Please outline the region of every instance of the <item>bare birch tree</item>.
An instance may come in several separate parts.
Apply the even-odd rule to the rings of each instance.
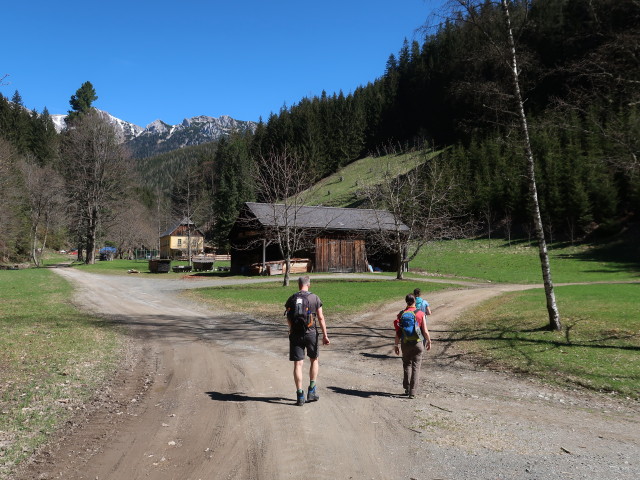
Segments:
[[[507,0],[453,0],[450,2],[459,17],[468,22],[480,31],[490,47],[495,51],[497,60],[507,70],[510,83],[511,110],[507,114],[514,115],[517,121],[520,138],[525,160],[531,207],[532,217],[539,249],[539,255],[546,298],[550,329],[561,330],[560,314],[556,302],[548,253],[538,198],[537,186],[535,172],[535,161],[530,141],[528,121],[524,106],[520,83],[520,71],[518,65],[518,56],[512,23],[510,6],[517,5],[525,19],[529,8],[528,1],[514,2]],[[480,13],[484,8],[498,6],[502,13],[502,28],[495,24],[483,22]]]
[[[193,265],[193,251],[195,246],[192,237],[195,227],[194,218],[204,207],[199,186],[202,181],[202,171],[198,165],[192,164],[187,167],[178,177],[172,180],[174,185],[172,195],[173,210],[175,211],[175,215],[186,221],[187,251],[188,264]],[[198,240],[195,240],[196,245]]]
[[[396,279],[403,279],[408,263],[413,260],[424,246],[431,241],[463,237],[468,232],[469,224],[464,219],[464,209],[462,203],[455,197],[456,187],[453,173],[436,158],[431,158],[415,170],[402,174],[390,163],[386,165],[381,183],[363,189],[361,194],[372,208],[376,221],[373,238],[374,244],[385,250],[394,252],[396,259]],[[389,211],[393,220],[390,222],[384,211]],[[416,155],[425,155],[425,153],[416,153]]]

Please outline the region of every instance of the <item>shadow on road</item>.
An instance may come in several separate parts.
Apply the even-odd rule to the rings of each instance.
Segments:
[[[354,389],[350,389],[334,386],[328,386],[327,388],[338,394],[346,395],[355,396],[363,398],[380,397],[397,397],[400,395],[386,392],[372,391],[366,391]]]
[[[367,358],[371,358],[381,360],[393,360],[397,358],[397,356],[386,354],[378,354],[365,352],[361,352],[360,355]]]
[[[205,392],[213,401],[234,402],[243,402],[252,401],[277,404],[289,404],[294,403],[293,400],[282,397],[259,397],[247,395],[239,393]]]

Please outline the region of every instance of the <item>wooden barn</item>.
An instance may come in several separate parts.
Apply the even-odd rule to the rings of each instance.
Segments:
[[[278,204],[270,204],[247,202],[243,207],[230,233],[231,253],[231,272],[241,274],[260,273],[265,274],[282,273],[283,261],[279,248],[274,239],[273,230],[284,225],[304,234],[305,239],[302,248],[294,254],[295,260],[291,273],[312,272],[340,272],[345,273],[369,271],[369,267],[387,271],[395,271],[397,259],[393,252],[381,250],[374,237],[381,229],[390,232],[398,230],[402,233],[409,229],[403,224],[397,225],[393,217],[389,212],[381,210],[323,207],[294,207]]]
[[[204,234],[195,225],[190,218],[186,217],[178,221],[164,232],[160,237],[160,258],[164,259],[184,257],[188,255],[189,247],[189,240],[191,243],[191,252],[192,256],[203,254],[204,248]]]

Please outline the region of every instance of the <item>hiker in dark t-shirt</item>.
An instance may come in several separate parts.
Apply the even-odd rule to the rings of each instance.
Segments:
[[[316,390],[316,381],[319,369],[319,363],[318,358],[319,354],[318,347],[319,333],[317,329],[316,320],[322,330],[323,344],[327,345],[331,342],[328,337],[322,306],[322,302],[317,295],[309,292],[310,284],[310,276],[303,276],[298,279],[299,292],[289,297],[285,305],[289,329],[290,361],[294,362],[293,376],[297,391],[297,405],[302,406],[305,402],[304,391],[302,387],[302,371],[305,352],[305,348],[310,361],[310,382],[306,402],[318,401],[319,397]],[[294,325],[296,301],[302,296],[308,302],[309,316],[309,323],[305,330],[301,331]]]

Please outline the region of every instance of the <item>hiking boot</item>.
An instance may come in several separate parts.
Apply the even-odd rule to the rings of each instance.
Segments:
[[[316,391],[316,387],[313,387],[308,390],[307,398],[307,402],[311,402],[319,400],[319,396]]]
[[[409,389],[405,388],[404,391],[404,395],[409,395]]]
[[[411,399],[415,399],[415,395],[409,394],[408,398]]]
[[[304,391],[300,391],[298,392],[297,393],[297,400],[296,405],[299,406],[303,406],[305,402],[305,400]]]

